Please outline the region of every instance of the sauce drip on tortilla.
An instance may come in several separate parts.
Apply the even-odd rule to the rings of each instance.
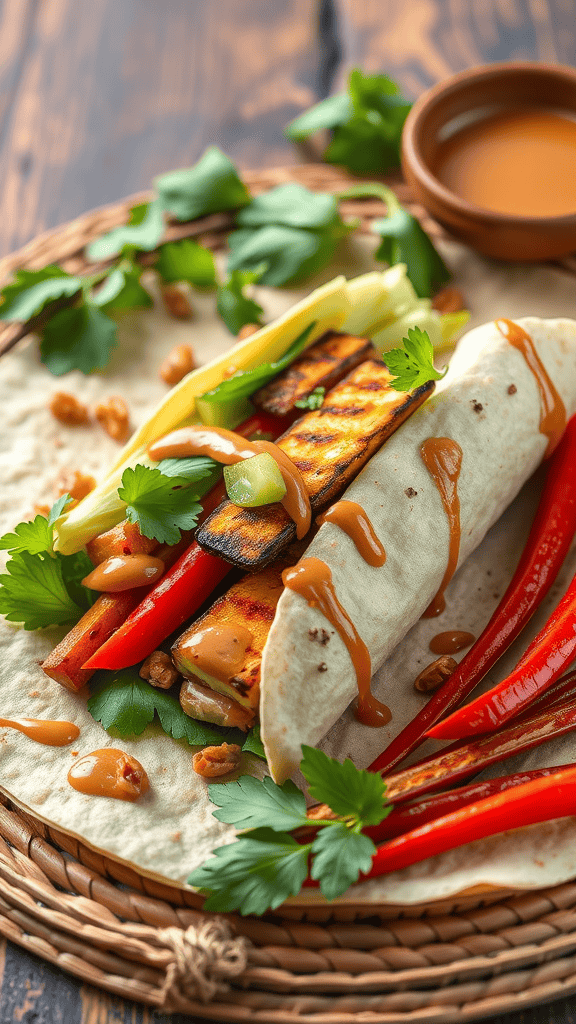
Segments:
[[[363,508],[356,502],[345,500],[340,500],[333,505],[322,515],[318,519],[318,523],[331,522],[345,532],[353,541],[360,556],[370,565],[376,567],[381,567],[386,562],[386,551],[376,535],[369,518]]]
[[[461,532],[460,525],[460,505],[457,486],[462,464],[462,449],[458,443],[447,437],[432,437],[423,442],[420,449],[422,459],[438,490],[448,519],[449,529],[449,553],[447,566],[439,590],[422,616],[426,618],[438,616],[445,608],[444,592],[456,569],[458,562]]]
[[[48,720],[42,720],[17,717],[19,718],[0,718],[0,726],[14,728],[35,741],[44,745],[58,747],[70,744],[80,735],[80,729],[74,724],[66,721]]]
[[[371,659],[367,648],[348,615],[338,600],[335,591],[329,566],[324,562],[314,557],[305,557],[296,566],[283,570],[282,577],[285,586],[299,594],[306,600],[310,607],[317,607],[337,631],[348,650],[356,674],[359,696],[355,714],[358,720],[364,724],[378,727],[387,724],[391,718],[390,710],[373,696],[370,689],[371,669]]]
[[[510,319],[502,318],[495,321],[496,327],[509,343],[520,351],[534,376],[540,393],[541,407],[541,413],[539,429],[548,439],[548,445],[545,456],[551,455],[559,442],[566,425],[566,412],[564,404],[548,374],[536,350],[533,340],[526,331]]]
[[[110,557],[98,565],[82,580],[82,584],[90,589],[102,592],[115,593],[137,588],[150,584],[158,580],[164,570],[164,562],[159,558],[145,554],[129,554]]]
[[[73,764],[68,773],[68,781],[73,788],[88,795],[103,796],[133,802],[149,790],[149,781],[145,770],[135,758],[121,750],[113,748],[103,748],[83,756]]]
[[[193,633],[184,645],[186,655],[197,669],[226,684],[243,667],[247,652],[253,640],[252,633],[239,623],[230,624],[225,623],[215,626],[208,626]]]
[[[471,645],[476,639],[473,633],[464,631],[452,630],[439,633],[430,640],[429,647],[432,652],[439,655],[445,655],[457,652]]]
[[[266,451],[274,458],[282,475],[287,491],[281,503],[296,525],[297,538],[302,539],[309,530],[311,523],[311,513],[310,498],[300,471],[287,455],[273,442],[262,440],[250,441],[235,432],[223,428],[193,425],[175,431],[151,445],[148,450],[149,457],[157,462],[165,458],[188,457],[198,455],[205,455],[224,465],[232,465]]]

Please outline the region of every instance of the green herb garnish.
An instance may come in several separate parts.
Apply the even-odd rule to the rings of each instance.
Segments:
[[[227,280],[217,291],[217,311],[220,317],[232,334],[237,335],[243,326],[249,323],[260,323],[260,319],[263,313],[263,308],[256,302],[245,295],[244,290],[247,286],[258,281],[266,269],[266,264],[253,270],[236,270],[231,273]]]
[[[250,196],[244,184],[240,179],[235,166],[229,158],[216,147],[212,146],[208,148],[199,161],[193,167],[169,172],[156,178],[154,184],[158,192],[163,208],[179,221],[193,220],[211,213],[237,209],[250,203]]]
[[[161,246],[155,268],[164,282],[169,283],[186,281],[198,288],[207,288],[214,287],[216,283],[216,274],[213,253],[192,239],[185,239],[179,242],[167,243]]]
[[[448,371],[448,365],[441,371],[436,370],[433,363],[434,352],[432,344],[427,333],[418,327],[408,329],[407,336],[403,340],[403,348],[392,349],[386,352],[384,358],[388,368],[395,378],[390,385],[396,391],[407,392],[426,384],[429,380],[441,380]]]
[[[322,386],[318,386],[308,395],[301,399],[295,400],[294,405],[297,408],[311,410],[315,410],[321,407],[323,403],[326,389]]]
[[[126,502],[126,515],[129,521],[137,525],[144,536],[174,546],[180,539],[182,530],[193,530],[202,509],[196,490],[191,489],[187,479],[178,477],[167,477],[157,468],[152,468],[138,464],[133,468],[127,468],[122,475],[122,482],[118,490],[119,497]]]
[[[346,166],[355,174],[381,173],[400,164],[400,144],[402,129],[411,104],[400,96],[398,86],[385,75],[365,75],[357,68],[350,72],[347,92],[323,100],[290,123],[286,129],[286,134],[291,140],[299,142],[321,130],[331,130],[332,138],[323,155],[325,161]]]
[[[385,799],[385,783],[378,774],[357,769],[349,759],[342,764],[313,748],[304,746],[301,771],[309,785],[310,795],[329,806],[338,816],[337,820],[314,821],[317,834],[309,843],[298,843],[289,832],[309,825],[304,794],[290,781],[278,787],[269,777],[261,781],[246,776],[227,784],[209,787],[210,800],[218,807],[213,816],[244,831],[236,842],[214,851],[215,855],[192,873],[188,881],[208,895],[205,905],[206,910],[221,912],[239,910],[243,914],[261,914],[280,905],[287,898],[298,893],[308,873],[308,861],[312,858],[311,877],[319,881],[322,894],[330,900],[342,895],[358,878],[360,873],[369,871],[376,846],[361,830],[366,826],[379,824],[392,809]]]
[[[95,262],[115,256],[126,250],[131,251],[151,251],[157,247],[164,233],[164,219],[162,203],[158,198],[149,203],[139,204],[131,209],[128,223],[115,228],[107,234],[96,239],[88,245],[86,252],[89,259]]]

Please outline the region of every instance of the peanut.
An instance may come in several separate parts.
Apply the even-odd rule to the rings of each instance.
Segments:
[[[438,689],[451,675],[457,667],[457,662],[451,656],[442,656],[430,664],[418,675],[414,682],[415,689],[420,692],[429,693]]]
[[[168,284],[162,284],[161,289],[162,298],[166,311],[172,316],[179,319],[191,319],[194,313],[185,284],[173,283]]]
[[[254,323],[246,323],[240,330],[237,336],[237,341],[241,341],[251,336],[261,329],[261,325]]]
[[[465,304],[462,293],[456,287],[448,286],[439,291],[432,300],[432,305],[434,309],[441,313],[450,313],[457,312],[463,309]]]
[[[162,689],[168,689],[181,677],[174,666],[169,655],[161,650],[156,650],[147,657],[140,668],[139,673],[140,677],[150,682],[152,686]]]
[[[218,746],[209,746],[193,755],[193,768],[196,773],[206,778],[216,777],[231,773],[239,767],[241,756],[241,749],[238,745],[225,742]]]
[[[174,347],[161,364],[159,370],[159,375],[164,382],[169,385],[174,385],[178,383],[189,373],[195,368],[195,362],[193,350],[189,344],[181,344]]]
[[[100,403],[95,407],[94,412],[97,420],[110,437],[119,442],[125,441],[129,432],[129,414],[127,406],[123,399],[117,396],[111,396],[110,398]]]
[[[87,424],[89,420],[88,408],[73,395],[64,391],[60,391],[53,394],[49,404],[49,408],[53,416],[60,422],[70,426]]]
[[[84,474],[76,470],[64,470],[59,477],[56,487],[58,497],[64,494],[68,493],[75,503],[77,503],[93,490],[96,485],[95,477]]]

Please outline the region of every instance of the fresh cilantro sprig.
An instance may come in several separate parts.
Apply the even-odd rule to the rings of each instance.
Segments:
[[[124,471],[118,493],[121,500],[126,502],[126,514],[129,521],[137,525],[144,536],[174,546],[180,539],[182,530],[192,530],[202,509],[196,490],[190,487],[190,481],[184,477],[166,476],[157,468],[151,468],[139,464],[132,468],[128,468]]]
[[[277,287],[312,276],[332,261],[337,244],[355,225],[346,225],[339,215],[337,199],[331,195],[313,192],[298,184],[285,184],[257,197],[236,216],[237,229],[228,236],[230,252],[228,263],[229,272],[244,270],[255,271],[265,265],[265,269],[259,278],[261,284]]]
[[[317,386],[309,395],[301,399],[295,400],[294,405],[297,408],[311,410],[315,410],[321,407],[323,403],[325,395],[325,387],[321,386]]]
[[[241,208],[250,202],[250,196],[239,176],[235,166],[229,158],[215,146],[207,148],[201,159],[193,167],[169,172],[158,176],[154,182],[163,209],[180,221],[193,220],[211,213],[220,212]]]
[[[284,133],[293,141],[300,142],[322,130],[331,130],[331,140],[323,155],[324,161],[343,165],[356,174],[382,173],[388,168],[400,166],[400,144],[402,129],[411,104],[400,95],[398,85],[385,75],[365,75],[357,68],[350,72],[347,91],[321,101],[289,124]]]
[[[300,768],[309,786],[310,795],[329,806],[338,818],[311,822],[306,815],[306,802],[303,794],[290,780],[279,786],[269,778],[259,780],[246,776],[227,784],[209,787],[210,798],[217,808],[213,813],[218,820],[234,825],[242,834],[235,843],[215,849],[215,856],[196,869],[189,878],[189,882],[208,895],[205,905],[207,910],[222,912],[238,910],[243,914],[260,914],[277,907],[292,895],[297,895],[308,873],[309,860],[311,877],[319,881],[322,893],[329,900],[342,895],[361,873],[369,871],[376,846],[361,830],[366,826],[379,824],[392,809],[385,799],[385,784],[380,775],[357,769],[348,758],[342,764],[314,748],[303,746],[303,757]],[[289,832],[312,825],[318,832],[309,842],[299,843]]]
[[[263,308],[251,298],[246,296],[244,291],[247,286],[258,281],[266,269],[266,264],[253,270],[234,270],[223,285],[218,288],[217,295],[217,311],[220,317],[232,334],[237,335],[243,326],[249,323],[261,323],[260,319],[263,313]]]
[[[13,532],[0,537],[0,549],[9,551],[11,556],[6,565],[6,573],[0,576],[0,612],[10,621],[22,623],[26,631],[66,623],[79,619],[92,603],[91,591],[81,586],[81,580],[94,568],[84,551],[74,555],[64,556],[54,551],[53,525],[70,500],[69,495],[64,495],[53,505],[48,518],[38,514],[33,521],[19,524]]]
[[[390,384],[392,389],[402,392],[408,392],[425,384],[431,380],[440,380],[445,376],[448,370],[448,365],[441,371],[436,370],[433,363],[434,353],[433,347],[427,332],[418,327],[408,329],[407,336],[403,340],[403,348],[392,349],[383,354],[387,366],[394,378]]]

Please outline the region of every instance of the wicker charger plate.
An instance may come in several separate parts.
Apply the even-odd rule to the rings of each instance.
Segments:
[[[524,894],[480,887],[457,898],[408,908],[374,905],[288,905],[263,918],[216,917],[199,913],[200,900],[194,893],[148,877],[42,822],[0,794],[0,934],[87,982],[169,1012],[184,1012],[214,1020],[325,1024],[462,1021],[497,1015],[576,992],[576,882]],[[36,239],[0,263],[0,285],[19,267],[36,268],[53,262],[76,274],[93,268],[83,255],[86,243],[126,220],[130,206],[149,197],[144,194],[87,214]],[[294,179],[313,189],[338,191],[352,181],[343,172],[323,165],[300,165],[244,175],[254,194]],[[219,213],[191,224],[168,225],[166,239],[195,235],[213,248],[221,246],[232,221]],[[342,211],[361,217],[361,231],[384,209],[377,199],[347,202]],[[42,322],[40,318],[26,325],[8,324],[0,328],[0,355]],[[404,182],[388,182],[435,237],[444,234],[413,202]],[[576,270],[575,260],[563,260],[564,269]]]

